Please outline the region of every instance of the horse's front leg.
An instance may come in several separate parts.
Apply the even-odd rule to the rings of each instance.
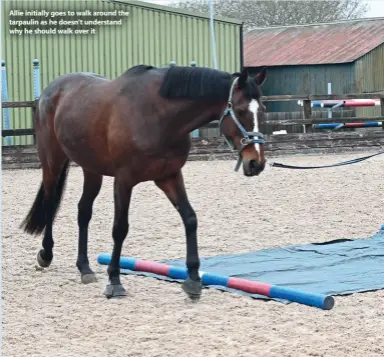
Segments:
[[[187,255],[186,262],[189,278],[183,282],[183,289],[192,300],[200,298],[202,287],[201,280],[199,275],[200,259],[199,261],[197,238],[197,219],[196,214],[191,205],[188,199],[185,188],[181,169],[177,174],[162,180],[155,181],[156,185],[163,191],[174,206],[178,211],[181,217],[185,227],[187,248]]]

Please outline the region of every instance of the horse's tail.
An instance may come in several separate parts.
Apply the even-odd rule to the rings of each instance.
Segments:
[[[46,192],[42,181],[34,202],[30,210],[20,226],[24,231],[32,235],[38,235],[42,233],[46,226],[46,213],[45,196]],[[61,202],[64,190],[69,169],[69,159],[65,163],[61,172],[55,188],[53,190],[53,195],[48,199],[52,199],[50,207],[51,207],[51,213],[54,221]]]
[[[46,200],[49,200],[52,217],[54,221],[61,202],[69,169],[69,160],[67,159],[64,163],[61,170],[60,175],[55,181],[56,182],[55,187],[52,187],[52,192],[46,193],[44,182],[41,182],[40,187],[30,210],[20,226],[21,229],[30,234],[40,235],[46,227],[46,215],[47,213]],[[40,120],[39,105],[35,109],[34,121],[36,122]],[[37,132],[39,126],[36,124]]]

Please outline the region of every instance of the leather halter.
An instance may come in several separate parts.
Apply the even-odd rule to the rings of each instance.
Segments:
[[[237,163],[235,167],[235,171],[238,171],[242,162],[241,152],[243,151],[245,147],[251,144],[264,144],[265,142],[263,133],[258,132],[250,132],[246,131],[244,127],[237,118],[233,110],[232,105],[232,100],[234,88],[238,81],[239,77],[237,77],[233,82],[230,89],[230,95],[229,93],[228,103],[219,122],[219,127],[220,133],[222,133],[229,147],[234,150],[237,150],[239,157]],[[243,137],[240,142],[242,147],[236,148],[233,142],[228,139],[222,132],[221,128],[223,120],[229,114],[239,129]]]

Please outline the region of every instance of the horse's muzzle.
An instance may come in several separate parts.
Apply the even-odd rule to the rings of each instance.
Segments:
[[[244,161],[243,164],[243,169],[244,175],[248,177],[257,176],[263,171],[265,167],[265,163],[260,163],[259,161],[255,160],[250,160],[248,161]]]

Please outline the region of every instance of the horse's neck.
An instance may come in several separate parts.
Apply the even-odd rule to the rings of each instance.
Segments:
[[[213,121],[220,119],[223,114],[224,110],[225,110],[226,102],[219,103],[214,105],[201,102],[195,103],[192,111],[188,114],[189,119],[185,124],[185,129],[187,132],[191,132]]]
[[[219,120],[223,114],[226,106],[225,102],[222,103],[215,106],[209,106],[204,112],[204,108],[201,112],[202,116],[196,116],[192,122],[195,126],[192,130],[194,130],[202,126],[207,124],[212,121]],[[249,105],[249,110],[253,112],[254,116],[254,126],[253,131],[258,131],[258,111],[259,105],[256,100],[252,100]]]

